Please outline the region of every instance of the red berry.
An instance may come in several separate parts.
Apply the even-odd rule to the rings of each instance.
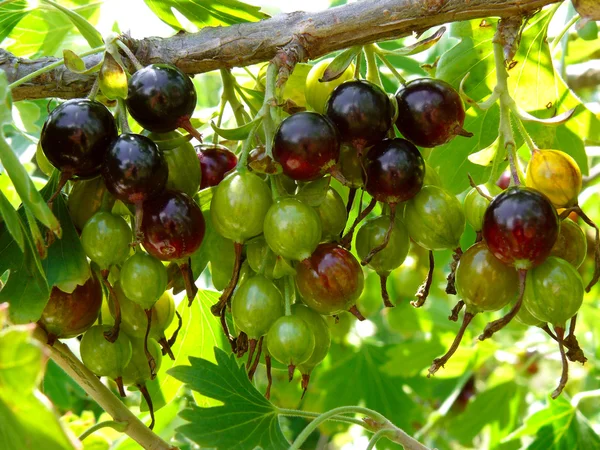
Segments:
[[[208,187],[216,186],[221,182],[228,172],[232,171],[237,166],[237,156],[225,147],[220,145],[212,145],[202,144],[195,147],[201,167],[201,182],[200,189],[204,189]]]

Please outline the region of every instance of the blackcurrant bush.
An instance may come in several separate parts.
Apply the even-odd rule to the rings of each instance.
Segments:
[[[236,166],[238,161],[236,155],[230,151],[227,147],[215,144],[201,144],[196,147],[197,156],[199,160],[202,172],[200,189],[204,189],[210,187],[218,185],[228,173],[232,171]]]
[[[513,266],[518,269],[529,269],[542,263],[549,254],[556,241],[559,230],[559,221],[556,211],[547,197],[534,189],[523,187],[511,187],[495,197],[486,210],[483,223],[483,236],[494,255],[505,263]]]
[[[386,135],[392,124],[393,111],[391,102],[387,94],[379,86],[364,80],[346,81],[334,89],[327,102],[325,109],[325,114],[335,125],[340,133],[342,141],[349,143],[361,152],[370,146],[382,140]]]
[[[284,174],[295,180],[304,181],[314,180],[324,175],[338,162],[340,155],[340,145],[338,131],[327,117],[313,112],[300,112],[290,116],[283,120],[276,131],[273,146],[273,154],[275,161],[281,164]]]
[[[102,286],[94,273],[83,285],[79,286],[71,293],[64,292],[55,287],[51,291],[49,299],[38,323],[48,334],[48,344],[52,345],[56,339],[71,338],[80,335],[92,326],[97,319],[102,305]]]
[[[140,204],[147,199],[154,197],[165,189],[168,177],[168,166],[163,153],[152,140],[145,136],[128,133],[123,133],[114,142],[107,153],[102,170],[103,177],[107,188],[116,198],[126,203]]]
[[[527,166],[526,185],[545,194],[555,207],[560,208],[570,207],[577,203],[578,196],[582,188],[582,177],[581,172],[576,162],[570,155],[558,150],[535,150]]]
[[[396,125],[405,138],[417,145],[423,147],[434,147],[444,144],[458,135],[469,137],[473,134],[465,131],[462,127],[464,123],[465,113],[462,101],[457,91],[450,85],[444,81],[426,78],[411,81],[399,89],[396,95],[398,106],[398,116],[396,120]]]

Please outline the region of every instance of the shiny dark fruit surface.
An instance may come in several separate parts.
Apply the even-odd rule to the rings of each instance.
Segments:
[[[132,117],[145,129],[155,132],[165,132],[172,131],[181,126],[183,122],[189,121],[196,105],[197,95],[192,81],[189,77],[174,66],[165,64],[153,64],[136,71],[131,77],[128,84],[128,96],[126,100],[127,108]]]
[[[101,166],[111,144],[117,137],[117,130],[114,118],[109,110],[101,103],[85,99],[75,99],[64,102],[53,110],[49,115],[42,129],[40,140],[40,144],[44,153],[53,166],[62,171],[70,171],[75,175],[83,178],[97,176],[100,172]]]
[[[511,187],[494,198],[485,212],[483,224],[483,237],[487,243],[489,248],[498,259],[518,269],[529,269],[542,263],[550,253],[557,239],[559,228],[558,214],[546,196],[530,188],[522,187]]]
[[[425,175],[425,162],[418,149],[411,143],[404,139],[398,138],[394,139],[386,139],[376,145],[369,150],[365,158],[365,173],[364,178],[366,191],[379,201],[387,203],[399,203],[413,198],[422,188]]]
[[[150,254],[164,261],[174,260],[188,257],[200,247],[205,234],[205,222],[199,206],[186,194],[168,190],[157,197],[143,203],[143,216],[141,229],[144,235],[143,246]]]
[[[200,162],[201,170],[201,182],[200,189],[215,186],[221,182],[228,172],[232,171],[236,166],[238,161],[236,155],[227,148],[220,145],[212,145],[202,144],[195,147]]]
[[[55,287],[51,290],[50,298],[43,312],[39,323],[47,332],[57,338],[71,338],[77,336],[85,331],[92,326],[97,319],[102,305],[102,290],[100,282],[96,276],[93,274],[83,285],[79,286],[71,293],[66,293]]]
[[[327,117],[315,112],[299,112],[283,120],[277,130],[274,139],[273,155],[275,160],[281,164],[284,173],[292,179],[303,181],[315,180],[323,175],[336,164],[340,156],[340,145],[339,136],[336,128]]]
[[[139,203],[153,197],[165,189],[168,177],[168,166],[162,152],[151,139],[138,134],[124,133],[118,137],[111,147],[106,157],[102,171],[107,189],[118,199],[127,203]]]
[[[334,90],[328,99],[325,109],[325,114],[336,126],[340,134],[342,141],[350,143],[361,150],[383,139],[392,125],[393,110],[390,100],[385,92],[374,84],[364,80],[355,80],[343,83]]]
[[[398,104],[398,116],[396,120],[396,125],[403,136],[418,146],[427,147],[435,147],[450,141],[458,134],[469,135],[462,128],[465,118],[465,113],[462,101],[457,91],[450,85],[444,81],[427,78],[410,81],[397,92],[396,97]]]

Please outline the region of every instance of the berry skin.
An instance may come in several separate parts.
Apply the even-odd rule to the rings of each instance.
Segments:
[[[172,131],[189,121],[196,106],[197,96],[194,86],[190,78],[174,66],[165,64],[153,64],[136,71],[130,78],[128,84],[128,95],[126,100],[127,108],[132,117],[144,128],[151,131],[162,133]]]
[[[114,215],[108,212],[99,211],[87,222],[82,231],[81,238],[81,243],[86,254],[91,260],[99,265],[100,269],[107,269],[112,265],[121,263],[129,256],[130,246],[132,239],[132,233],[130,227],[122,217]]]
[[[329,171],[338,162],[340,155],[340,148],[339,135],[336,128],[326,116],[312,112],[300,112],[288,117],[281,122],[275,134],[273,146],[273,154],[275,161],[281,164],[284,174],[295,180],[304,181],[316,180]]]
[[[81,286],[77,286],[73,293],[66,293],[54,287],[51,292],[50,297],[43,311],[39,323],[48,334],[48,341],[51,345],[57,338],[62,339],[75,337],[81,334],[91,327],[97,319],[102,305],[102,292],[101,283],[93,273],[90,278]]]
[[[319,245],[310,257],[297,265],[296,283],[304,303],[311,308],[321,314],[327,315],[336,314],[347,310],[356,302],[363,290],[364,284],[364,276],[360,264],[352,254],[342,247],[335,244],[324,243]]]
[[[138,204],[157,195],[165,189],[168,178],[168,166],[163,154],[153,141],[147,137],[137,134],[125,133],[120,135],[112,145],[107,154],[103,165],[102,172],[106,186],[110,193],[118,199],[126,203]]]
[[[518,292],[518,274],[513,268],[505,265],[493,255],[484,242],[479,242],[470,247],[461,257],[456,272],[456,287],[458,295],[466,304],[467,312],[473,314],[488,311],[498,311],[515,299]]]
[[[105,106],[98,102],[86,99],[75,99],[64,102],[53,110],[49,115],[41,132],[40,141],[41,148],[48,159],[56,168],[63,172],[68,172],[76,176],[84,178],[98,176],[106,154],[111,144],[117,137],[117,129],[113,116]]]
[[[233,172],[220,183],[213,194],[210,211],[214,227],[219,234],[238,243],[242,243],[248,239],[262,233],[265,216],[272,203],[272,195],[268,184],[255,174],[248,172]]]
[[[315,210],[301,201],[293,198],[284,198],[273,204],[269,209],[264,220],[264,234],[266,242],[275,254],[294,260],[300,261],[309,257],[321,240],[321,225],[319,217]]]
[[[435,186],[424,186],[418,194],[406,204],[404,212],[404,223],[412,239],[425,249],[432,250],[454,249],[459,247],[459,242],[465,227],[465,218],[461,204],[456,197]]]
[[[374,84],[364,80],[355,80],[343,83],[336,88],[329,97],[325,109],[325,114],[336,126],[343,142],[349,143],[362,152],[366,148],[382,140],[392,125],[392,105],[388,96],[382,89]]]
[[[326,69],[333,60],[333,58],[329,58],[321,61],[312,67],[307,76],[305,87],[305,96],[308,106],[318,113],[324,113],[327,100],[333,90],[338,86],[344,82],[352,79],[354,72],[354,65],[350,64],[340,76],[334,80],[323,82],[319,81],[323,76]]]
[[[293,316],[283,316],[277,319],[270,328],[267,334],[267,347],[270,355],[280,362],[293,368],[299,364],[307,362],[313,353],[315,346],[315,339],[314,334],[309,326],[301,317],[292,315]]]
[[[576,314],[583,302],[584,289],[582,278],[574,267],[565,260],[555,257],[548,257],[543,263],[528,272],[523,305],[534,317],[542,321],[564,329],[567,321]]]
[[[486,210],[490,202],[491,201],[479,194],[479,192],[474,188],[472,188],[465,197],[463,205],[467,223],[477,232],[481,231],[483,226],[483,218]],[[484,184],[478,186],[485,194],[493,197],[501,193],[502,191],[499,187],[494,184]]]
[[[406,139],[395,138],[397,139],[386,139],[372,147],[365,156],[365,169],[364,178],[366,191],[377,200],[385,203],[392,204],[406,201],[414,197],[422,188],[425,175],[425,163],[418,149]]]
[[[420,147],[434,147],[447,143],[458,134],[465,136],[473,135],[462,129],[465,117],[465,111],[459,95],[452,86],[441,80],[425,78],[409,82],[398,91],[396,97],[398,104],[398,116],[396,120],[396,125],[404,137]]]
[[[200,162],[202,175],[200,189],[204,189],[208,187],[216,186],[223,180],[226,175],[236,167],[238,161],[236,155],[224,146],[213,144],[214,145],[203,144],[196,146],[197,156]]]
[[[143,217],[141,227],[144,236],[143,241],[144,247],[150,254],[163,261],[179,260],[188,257],[200,247],[205,234],[205,221],[199,206],[188,196],[181,192],[168,190],[143,204]]]
[[[122,374],[123,384],[128,386],[144,384],[146,381],[150,381],[152,377],[144,348],[144,339],[131,337],[132,355],[131,359],[123,370]],[[158,372],[162,362],[162,355],[161,348],[157,341],[153,339],[148,339],[147,344],[148,350],[156,363],[156,367],[155,371]]]
[[[124,333],[119,333],[117,340],[113,343],[108,342],[103,334],[111,329],[107,326],[97,325],[89,329],[84,335],[80,345],[80,352],[83,363],[97,376],[105,376],[115,380],[121,377],[124,369],[130,361],[132,357],[132,348],[130,340]]]
[[[583,231],[578,224],[567,218],[560,222],[560,230],[556,242],[552,248],[550,255],[564,259],[574,266],[575,268],[579,268],[584,261],[587,255],[587,240]]]
[[[395,223],[387,246],[375,255],[369,263],[369,266],[379,274],[387,275],[402,264],[407,256],[410,245],[410,241],[408,233],[404,225],[398,219]],[[356,250],[359,258],[364,259],[371,250],[382,243],[389,226],[390,220],[390,216],[381,216],[367,220],[358,231],[356,238]]]
[[[517,314],[515,315],[514,320],[515,320],[523,325],[528,326],[543,326],[544,322],[538,319],[531,314],[525,306],[522,306],[519,310]]]
[[[148,254],[138,251],[124,262],[121,268],[120,277],[120,281],[123,292],[130,300],[140,305],[146,310],[151,308],[166,290],[168,278],[166,269],[160,260]]]
[[[274,322],[284,314],[284,304],[282,294],[273,282],[261,275],[256,275],[246,280],[239,286],[234,295],[231,302],[231,307],[233,319],[237,328],[247,334],[249,339],[257,339],[266,334]]]
[[[314,349],[309,359],[298,366],[302,374],[309,374],[314,368],[317,365],[325,359],[329,350],[331,342],[331,337],[328,324],[324,318],[315,311],[300,303],[297,303],[291,306],[292,315],[303,319],[309,327],[314,335],[315,343]]]
[[[556,211],[548,199],[539,192],[527,187],[511,187],[494,198],[485,212],[482,231],[488,246],[495,256],[506,264],[512,265],[518,269],[529,269],[542,263],[549,254],[556,241],[559,230],[559,221]]]
[[[564,152],[556,150],[535,150],[528,164],[526,179],[526,185],[545,194],[555,207],[560,208],[570,207],[577,203],[578,196],[582,188],[582,177],[581,172],[577,164],[573,158]]]
[[[261,236],[251,240],[246,247],[246,253],[247,261],[251,269],[258,274],[262,274],[266,277],[271,279],[275,278],[274,273],[277,260],[277,256],[268,245],[265,239]]]
[[[114,198],[108,193],[102,177],[97,177],[89,180],[81,180],[73,183],[73,187],[68,197],[67,203],[70,216],[76,228],[81,231],[89,219],[100,210],[105,194],[108,198],[107,207],[112,208],[114,204]]]
[[[321,204],[317,207],[315,209],[320,219],[322,231],[322,240],[325,241],[338,239],[340,235],[345,229],[347,220],[347,215],[346,206],[340,194],[334,189],[330,187],[327,192],[325,198]]]

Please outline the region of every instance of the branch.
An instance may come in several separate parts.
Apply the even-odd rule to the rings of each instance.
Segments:
[[[591,68],[578,75],[568,75],[568,85],[574,90],[578,90],[588,88],[594,88],[600,85],[600,69],[595,68]]]
[[[277,56],[282,63],[288,58],[297,58],[301,60],[314,59],[340,49],[402,37],[415,32],[420,34],[432,27],[449,22],[491,17],[505,17],[527,14],[559,0],[377,0],[352,3],[317,13],[301,12],[282,14],[260,22],[239,24],[227,27],[207,27],[195,34],[181,33],[166,39],[151,37],[140,40],[127,39],[126,42],[143,65],[154,63],[172,63],[190,75],[225,68],[246,66],[270,60]],[[93,84],[93,76],[79,75],[70,72],[62,66],[12,90],[13,100],[53,97],[71,98],[85,96]],[[0,69],[5,70],[11,83],[57,60],[53,57],[34,60],[20,59],[0,48]],[[93,55],[85,58],[86,66],[90,67],[100,61],[101,55]]]
[[[70,376],[77,384],[109,414],[113,417],[114,421],[128,425],[124,432],[144,448],[148,450],[176,450],[176,448],[170,445],[154,433],[131,412],[126,405],[111,392],[70,350],[67,346],[59,341],[55,342],[53,346],[46,345],[47,335],[39,326],[34,333],[35,338],[42,342],[50,354],[50,358]]]

